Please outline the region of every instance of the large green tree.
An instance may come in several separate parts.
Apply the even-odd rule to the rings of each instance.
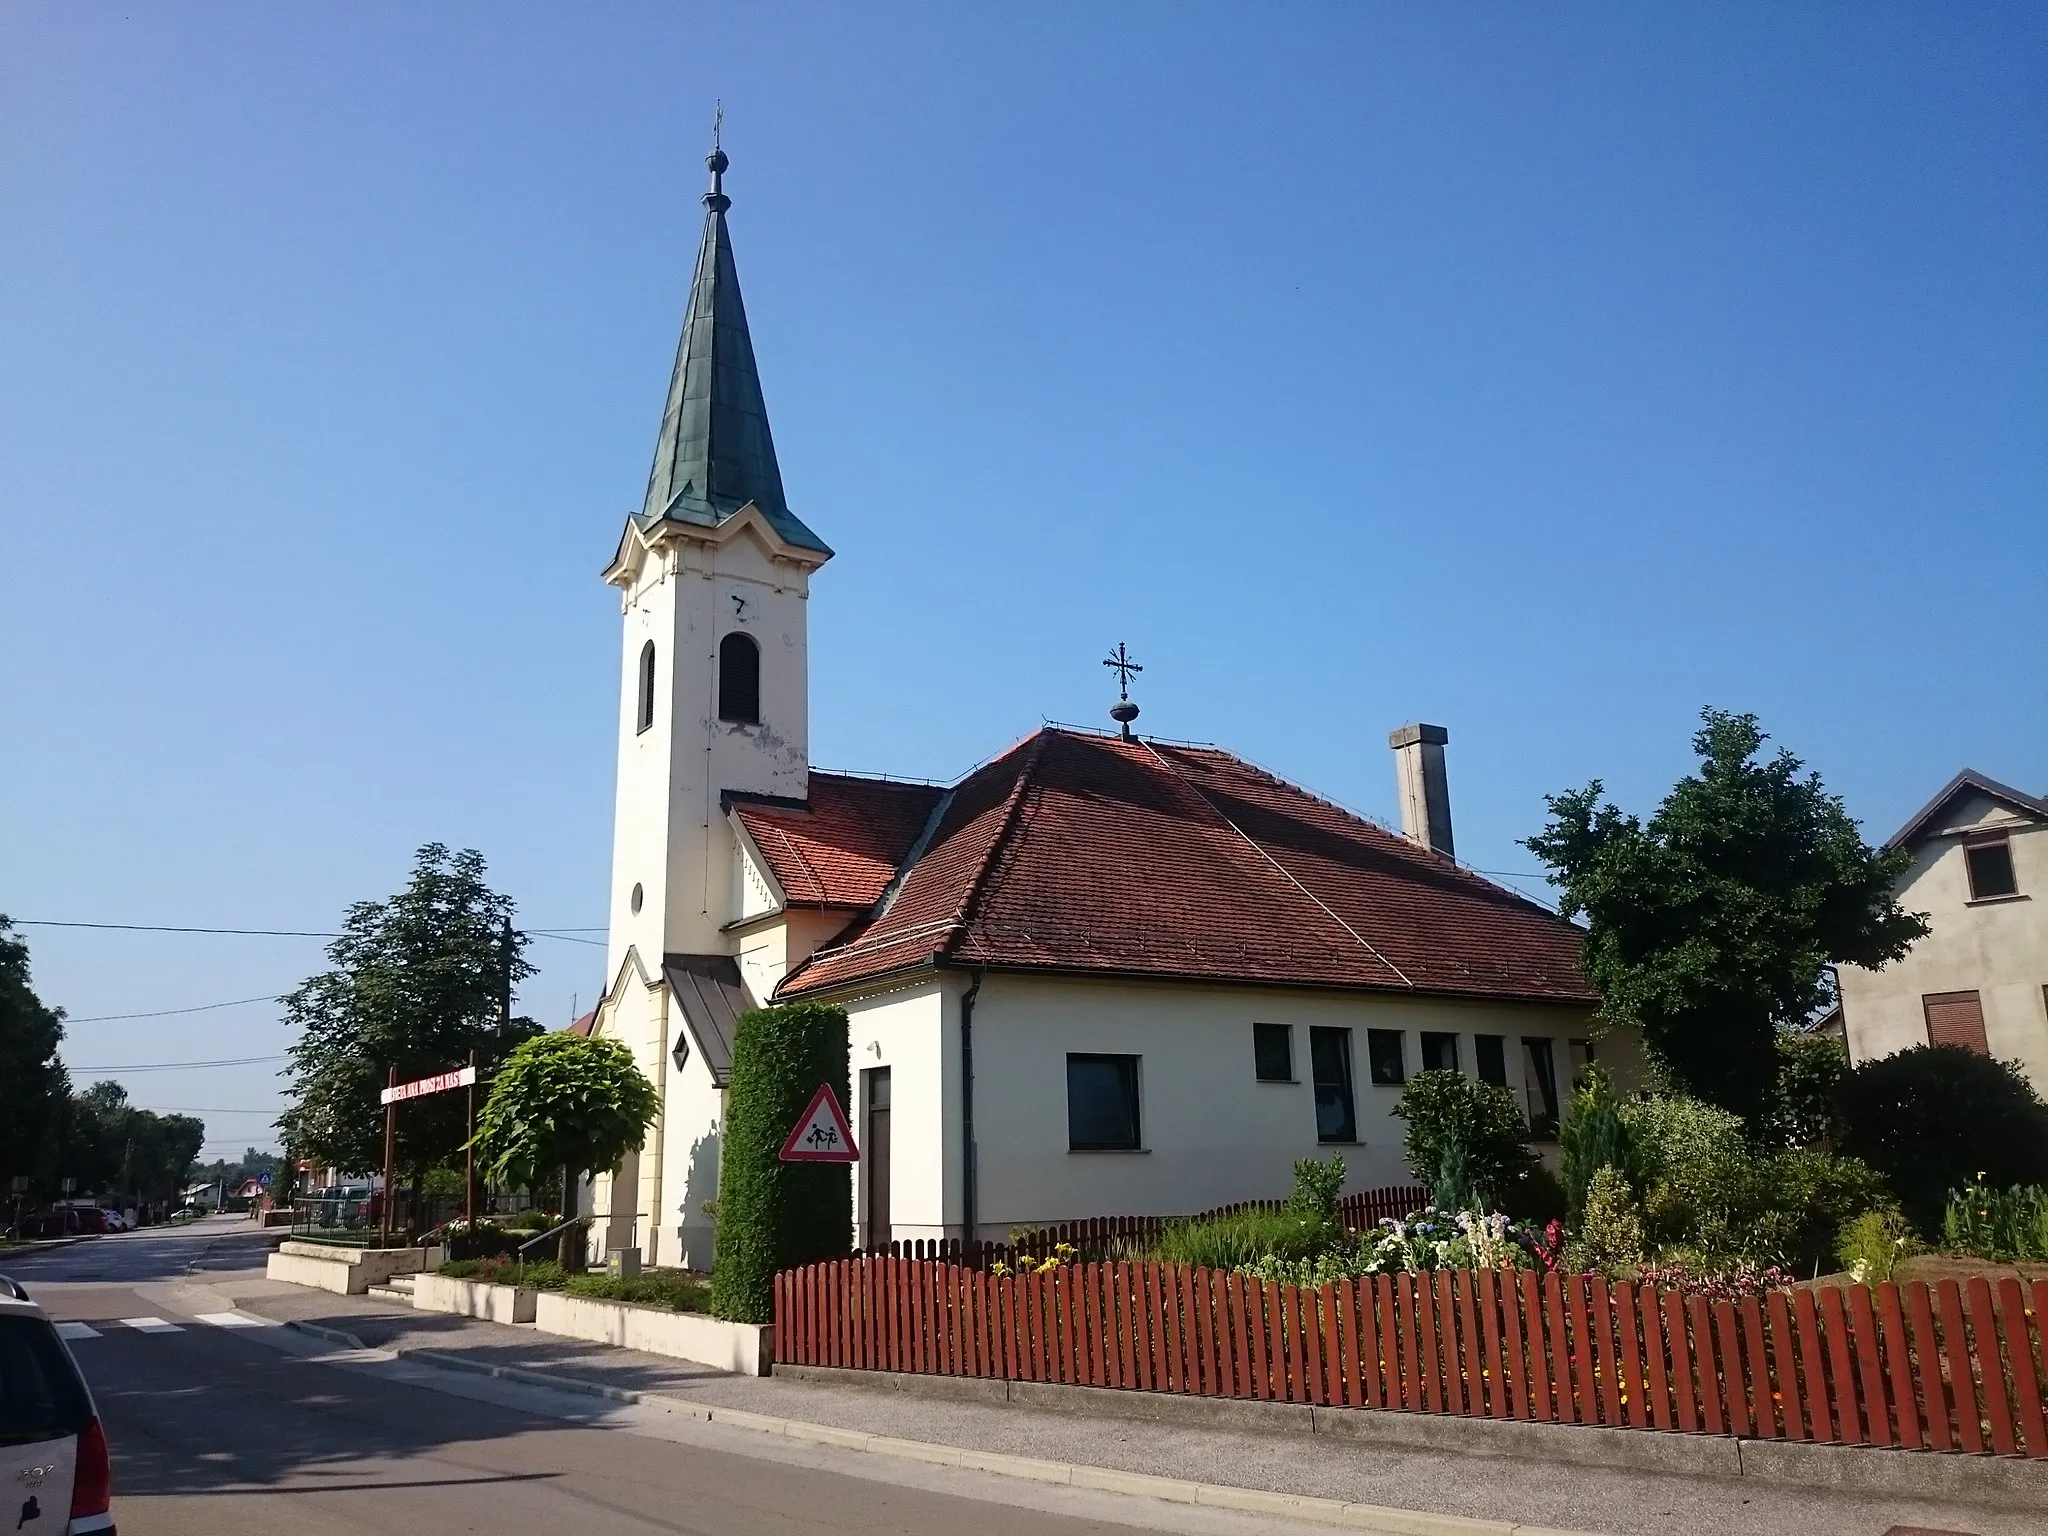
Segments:
[[[56,1172],[74,1180],[76,1194],[163,1204],[172,1202],[184,1188],[204,1140],[204,1121],[190,1115],[166,1114],[134,1107],[119,1082],[101,1081],[70,1099],[57,1139]]]
[[[0,1177],[28,1176],[37,1180],[36,1194],[44,1196],[51,1192],[41,1187],[52,1174],[50,1154],[69,1101],[69,1080],[57,1053],[62,1037],[62,1010],[46,1006],[32,988],[27,943],[15,936],[11,922],[0,914]]]
[[[540,1032],[531,1019],[506,1019],[511,988],[535,969],[523,957],[528,938],[511,927],[514,904],[486,884],[483,856],[433,843],[419,849],[409,883],[386,901],[357,903],[347,912],[342,933],[326,950],[331,965],[284,998],[285,1022],[298,1032],[286,1071],[288,1105],[277,1126],[291,1153],[356,1172],[382,1167],[384,1118],[379,1096],[391,1068],[402,1082],[457,1068],[475,1051],[481,1072],[487,1073],[518,1044]],[[446,1093],[407,1101],[397,1115],[397,1166],[415,1181],[426,1169],[458,1160],[467,1135],[464,1094]]]
[[[1765,737],[1754,716],[1707,709],[1693,744],[1700,768],[1674,786],[1647,824],[1606,802],[1601,781],[1549,799],[1550,822],[1525,845],[1550,867],[1565,916],[1586,920],[1582,966],[1601,996],[1605,1022],[1639,1029],[1654,1066],[1677,1088],[1740,1115],[1754,1133],[1764,1127],[1777,1077],[1776,1029],[1807,1017],[1826,997],[1826,967],[1841,962],[1876,968],[1901,956],[1928,929],[1924,917],[1901,910],[1892,892],[1910,857],[1902,850],[1871,850],[1841,802],[1788,751],[1760,758]]]

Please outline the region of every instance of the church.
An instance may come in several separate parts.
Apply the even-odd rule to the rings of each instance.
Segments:
[[[1573,1075],[1590,1060],[1595,996],[1578,970],[1579,932],[1554,914],[1460,866],[1454,856],[1442,727],[1409,724],[1390,737],[1404,826],[1398,835],[1224,751],[1145,737],[1126,694],[1112,711],[1116,731],[1041,727],[948,787],[811,770],[808,731],[808,588],[834,551],[786,502],[727,227],[726,155],[714,150],[703,234],[643,506],[628,518],[604,578],[621,595],[622,663],[606,992],[583,1028],[627,1045],[659,1093],[662,1116],[641,1151],[587,1189],[593,1256],[638,1247],[647,1263],[709,1267],[727,1072],[738,1015],[768,1002],[827,1000],[851,1016],[856,1243],[978,1235],[1098,1215],[1183,1213],[1287,1192],[1295,1158],[1343,1153],[1351,1189],[1409,1182],[1395,1107],[1409,1075],[1449,1067],[1514,1090],[1539,1140],[1552,1135]]]

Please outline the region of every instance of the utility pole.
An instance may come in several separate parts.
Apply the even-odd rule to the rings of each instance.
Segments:
[[[388,1067],[387,1087],[395,1092],[387,1098],[385,1106],[384,1161],[383,1184],[379,1203],[380,1217],[380,1247],[389,1248],[394,1194],[395,1150],[395,1121],[397,1076],[396,1066]]]

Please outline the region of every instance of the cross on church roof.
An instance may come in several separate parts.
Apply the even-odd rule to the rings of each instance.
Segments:
[[[1142,672],[1143,667],[1129,657],[1125,644],[1120,641],[1114,653],[1103,661],[1103,665],[1117,672],[1119,679],[1119,700],[1109,711],[1112,718],[1119,722],[1124,740],[1134,740],[1131,723],[1140,713],[1139,707],[1129,699],[1128,684],[1132,674]]]

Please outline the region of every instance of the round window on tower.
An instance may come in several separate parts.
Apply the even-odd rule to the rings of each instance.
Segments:
[[[633,914],[638,915],[643,908],[644,895],[642,885],[637,883],[633,886],[630,896],[630,906]]]

